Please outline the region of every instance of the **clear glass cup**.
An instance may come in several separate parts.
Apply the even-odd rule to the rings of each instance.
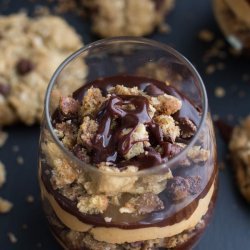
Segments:
[[[47,90],[44,115],[41,128],[39,159],[39,180],[44,210],[49,222],[50,228],[55,237],[65,249],[120,249],[190,249],[195,245],[208,224],[214,207],[216,195],[218,170],[217,166],[215,137],[211,118],[208,108],[206,92],[200,76],[188,60],[171,48],[163,44],[146,39],[125,37],[100,40],[86,46],[73,54],[62,63],[53,76]],[[92,81],[121,74],[133,76],[140,76],[158,80],[175,88],[184,95],[200,113],[196,132],[178,154],[169,159],[163,164],[138,171],[104,171],[81,160],[65,147],[62,143],[53,127],[53,123],[60,96],[67,96],[80,87]],[[134,196],[144,195],[149,202],[151,193],[158,195],[164,204],[164,208],[144,214],[121,213],[125,201]],[[103,202],[102,198],[108,199],[108,208],[102,213],[96,214],[84,213],[84,205],[89,206],[91,202]],[[81,211],[79,203],[83,196],[85,200]],[[189,181],[187,185],[184,179]]]

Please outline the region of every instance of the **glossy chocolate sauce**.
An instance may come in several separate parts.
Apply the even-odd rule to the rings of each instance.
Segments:
[[[169,150],[164,150],[161,155],[152,147],[145,148],[146,154],[140,155],[128,161],[124,161],[123,157],[137,141],[132,142],[131,135],[139,123],[145,124],[149,137],[149,141],[152,146],[160,145],[163,149],[167,149],[171,142],[169,138],[164,138],[160,127],[151,118],[149,114],[149,100],[144,96],[112,95],[110,99],[104,103],[99,112],[95,118],[98,124],[98,130],[93,142],[92,155],[91,154],[92,164],[96,164],[102,162],[110,162],[115,163],[117,168],[124,168],[128,165],[136,165],[140,170],[164,163],[174,155],[169,154]],[[168,86],[163,82],[143,77],[118,75],[113,77],[98,79],[83,86],[73,93],[73,97],[80,102],[88,89],[92,86],[101,89],[104,96],[108,93],[108,89],[118,84],[128,87],[133,87],[137,86],[139,90],[143,91],[150,96],[156,97],[165,93],[176,97],[182,101],[182,108],[173,116],[176,121],[181,123],[179,125],[184,132],[190,128],[182,124],[182,119],[188,119],[192,121],[197,128],[201,119],[199,110],[190,100],[179,92],[173,86]],[[112,129],[112,121],[115,120],[117,129]],[[125,129],[130,129],[129,133],[123,135],[122,132]],[[132,110],[125,107],[132,105],[136,108]],[[188,143],[189,139],[184,141]]]
[[[163,138],[162,132],[157,125],[151,119],[148,113],[148,100],[143,96],[124,96],[113,95],[109,100],[105,102],[100,111],[95,118],[99,125],[97,135],[94,139],[94,152],[92,156],[92,162],[97,163],[103,161],[108,161],[115,162],[119,168],[123,168],[128,164],[137,166],[141,169],[151,167],[167,161],[171,156],[177,154],[172,152],[171,147],[171,142]],[[201,192],[196,195],[191,195],[180,202],[174,203],[169,199],[166,190],[159,195],[165,206],[164,210],[153,212],[144,216],[135,217],[125,214],[119,214],[117,221],[112,215],[113,220],[109,223],[105,222],[104,218],[114,214],[92,215],[86,215],[78,211],[76,204],[52,188],[50,181],[51,173],[51,167],[42,162],[42,180],[48,192],[51,193],[63,209],[77,217],[80,221],[97,226],[110,227],[116,227],[126,229],[132,229],[155,226],[160,227],[172,225],[190,217],[198,205],[199,200],[205,197],[214,182],[217,171],[217,167],[215,163],[215,156],[211,156],[211,159],[207,161],[205,165],[195,163],[187,168],[180,167],[175,173],[183,177],[199,175],[202,180],[201,184],[202,188]],[[175,120],[189,119],[198,127],[200,119],[200,111],[192,102],[173,87],[159,81],[143,77],[127,76],[115,76],[102,79],[98,79],[85,85],[73,93],[73,98],[81,102],[86,92],[91,86],[100,88],[103,94],[106,95],[108,89],[118,84],[128,87],[137,87],[148,95],[155,96],[161,95],[165,93],[176,97],[182,101],[182,108],[174,116]],[[163,149],[163,154],[157,153],[153,147],[146,148],[149,154],[136,156],[129,161],[121,161],[121,155],[125,153],[130,149],[132,144],[130,136],[132,132],[139,123],[146,124],[149,135],[150,145],[161,145]],[[111,122],[114,115],[119,125],[117,130],[113,131]],[[132,104],[136,107],[133,111],[120,107]],[[121,132],[124,128],[131,129],[126,135],[121,135]],[[60,116],[57,114],[52,119],[60,121]],[[214,147],[214,145],[209,145],[209,147]],[[188,143],[188,139],[184,140]]]

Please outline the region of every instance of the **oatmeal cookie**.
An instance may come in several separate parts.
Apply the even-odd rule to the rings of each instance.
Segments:
[[[237,183],[240,191],[244,197],[249,203],[250,201],[250,116],[249,116],[238,126],[235,127],[233,131],[231,139],[229,145],[229,147],[234,165],[236,176]]]
[[[61,18],[54,16],[50,16],[35,18],[30,18],[23,14],[17,14],[6,16],[0,16],[0,111],[0,125],[8,125],[20,121],[28,125],[31,125],[40,121],[42,115],[43,109],[44,94],[51,77],[55,70],[64,59],[82,46],[82,42],[74,30]],[[82,62],[81,70],[84,77],[86,73],[85,67]]]
[[[226,38],[233,48],[240,51],[240,50],[245,49],[250,50],[250,37],[249,33],[250,29],[250,14],[249,16],[250,4],[245,0],[238,0],[240,1],[232,0],[214,0],[214,10],[215,16],[220,27]]]
[[[173,8],[174,0],[143,0],[145,1],[137,0],[82,0],[83,5],[90,11],[93,24],[93,31],[99,35],[103,37],[122,36],[130,35],[135,36],[141,36],[149,34],[159,25],[164,22],[164,18],[167,13]]]

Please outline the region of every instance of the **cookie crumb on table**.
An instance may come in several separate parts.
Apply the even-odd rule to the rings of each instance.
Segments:
[[[6,142],[8,138],[8,133],[3,131],[0,129],[0,148],[3,147]]]
[[[17,237],[13,234],[15,233],[9,232],[8,235],[9,241],[13,244],[17,243],[18,241]]]
[[[5,213],[7,213],[12,209],[13,205],[10,201],[7,200],[0,197],[0,214]]]
[[[198,35],[198,38],[202,41],[206,42],[210,42],[214,40],[214,33],[211,31],[207,29],[204,29],[200,31]]]
[[[226,90],[222,87],[218,86],[217,88],[216,86],[214,93],[217,98],[223,98],[226,94]]]
[[[17,156],[17,160],[16,158],[17,164],[22,165],[24,164],[24,160],[22,156]]]
[[[29,195],[26,197],[26,201],[29,203],[34,203],[34,196],[30,195]]]

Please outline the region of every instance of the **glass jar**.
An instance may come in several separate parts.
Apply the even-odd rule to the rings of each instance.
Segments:
[[[213,0],[213,4],[214,14],[219,26],[223,33],[226,39],[232,47],[237,52],[247,52],[247,56],[250,50],[250,14],[249,16],[250,8],[250,2],[245,0],[236,1],[232,0]]]
[[[44,116],[41,128],[39,160],[39,180],[44,210],[52,232],[60,244],[66,249],[170,249],[189,249],[195,245],[209,222],[214,206],[216,196],[218,171],[216,156],[216,144],[211,117],[208,111],[206,91],[201,79],[197,72],[188,60],[171,48],[163,44],[146,39],[125,37],[100,40],[84,47],[65,60],[57,70],[51,80],[46,95]],[[145,80],[144,87],[152,80],[156,80],[167,86],[172,86],[178,91],[180,98],[185,95],[185,99],[182,103],[182,107],[178,114],[180,116],[186,112],[186,105],[191,105],[199,115],[196,119],[196,130],[192,136],[184,136],[178,139],[178,144],[181,148],[175,155],[159,165],[145,168],[136,171],[133,166],[123,171],[107,171],[81,160],[81,155],[74,154],[65,147],[56,130],[53,123],[57,112],[58,103],[61,96],[70,95],[78,88],[96,80],[110,79],[116,76],[129,76],[124,82],[135,77],[141,77]],[[140,208],[143,212],[136,214],[129,211],[129,207],[123,205],[131,198],[140,197],[144,203]],[[100,205],[106,202],[105,211],[93,212],[88,212],[89,206]],[[156,211],[150,208],[156,196],[161,200],[161,207]],[[185,119],[179,122],[179,126],[184,126],[187,130],[191,129]],[[79,90],[75,92],[81,98],[85,95]],[[195,115],[190,113],[190,120]]]

